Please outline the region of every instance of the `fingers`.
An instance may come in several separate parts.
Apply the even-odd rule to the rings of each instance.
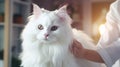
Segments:
[[[72,52],[74,56],[77,57],[81,57],[81,55],[80,55],[83,47],[82,46],[77,40],[74,40],[73,43],[69,48],[71,52],[71,54]]]
[[[74,49],[73,52],[74,56],[78,58],[79,57],[80,57],[79,53],[80,55],[79,50],[78,48],[72,48]]]
[[[78,47],[79,43],[78,41],[74,40],[72,46],[71,44],[69,48],[72,53],[73,53],[74,49]]]
[[[78,49],[81,49],[82,47],[81,43],[76,40],[75,40],[73,44],[73,48],[74,47]]]

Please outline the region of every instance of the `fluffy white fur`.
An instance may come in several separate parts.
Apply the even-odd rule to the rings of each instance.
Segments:
[[[29,17],[29,21],[27,25],[25,27],[22,33],[22,41],[23,39],[22,46],[22,50],[23,50],[21,54],[21,58],[22,62],[21,66],[26,67],[98,67],[101,65],[99,64],[85,60],[81,59],[76,59],[71,52],[70,53],[69,47],[72,43],[74,38],[81,42],[84,47],[90,49],[95,49],[94,45],[91,40],[90,38],[80,31],[78,31],[74,29],[72,31],[71,24],[71,19],[67,13],[66,10],[66,6],[64,6],[59,9],[54,11],[50,11],[43,9],[39,8],[38,6],[34,4],[33,7],[33,15]],[[51,31],[51,27],[53,26],[58,26],[58,29],[54,31]],[[43,28],[42,30],[38,29],[38,25],[40,24],[44,27]],[[45,35],[46,33],[50,35],[45,40]]]

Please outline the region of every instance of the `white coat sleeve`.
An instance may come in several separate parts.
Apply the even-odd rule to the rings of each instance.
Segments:
[[[120,35],[120,6],[119,8],[120,4],[120,0],[117,0],[111,4],[109,12],[107,13],[105,26],[105,30],[103,34],[102,34],[97,46],[98,46],[98,50],[97,51],[101,56],[105,62],[105,64],[109,67],[111,67],[115,62],[119,57],[120,59],[120,39],[119,41]]]
[[[97,52],[100,54],[104,61],[107,66],[108,67],[112,67],[113,64],[119,59],[120,59],[120,39],[114,42],[108,46],[104,48],[98,48]]]

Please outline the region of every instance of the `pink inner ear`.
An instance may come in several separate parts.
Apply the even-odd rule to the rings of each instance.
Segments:
[[[62,15],[57,14],[57,15],[61,21],[65,21],[65,17],[61,14]]]
[[[36,19],[41,13],[42,12],[40,7],[38,5],[34,4],[33,5],[33,14],[35,15]]]
[[[60,20],[64,21],[66,19],[64,17],[60,16],[59,15],[60,19]]]
[[[56,14],[60,19],[61,21],[65,21],[70,22],[71,25],[72,23],[72,19],[69,17],[68,17],[66,13],[58,13]]]
[[[64,21],[65,19],[65,14],[61,13],[62,14],[59,13],[57,14],[56,15],[61,19],[59,20]]]
[[[60,20],[64,21],[66,18],[67,11],[66,8],[67,10],[67,5],[64,5],[64,6],[60,8],[56,11],[56,15],[60,18]]]

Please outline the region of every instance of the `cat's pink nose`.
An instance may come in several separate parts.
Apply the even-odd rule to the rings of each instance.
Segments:
[[[47,33],[43,35],[46,37],[48,37],[50,35]]]

